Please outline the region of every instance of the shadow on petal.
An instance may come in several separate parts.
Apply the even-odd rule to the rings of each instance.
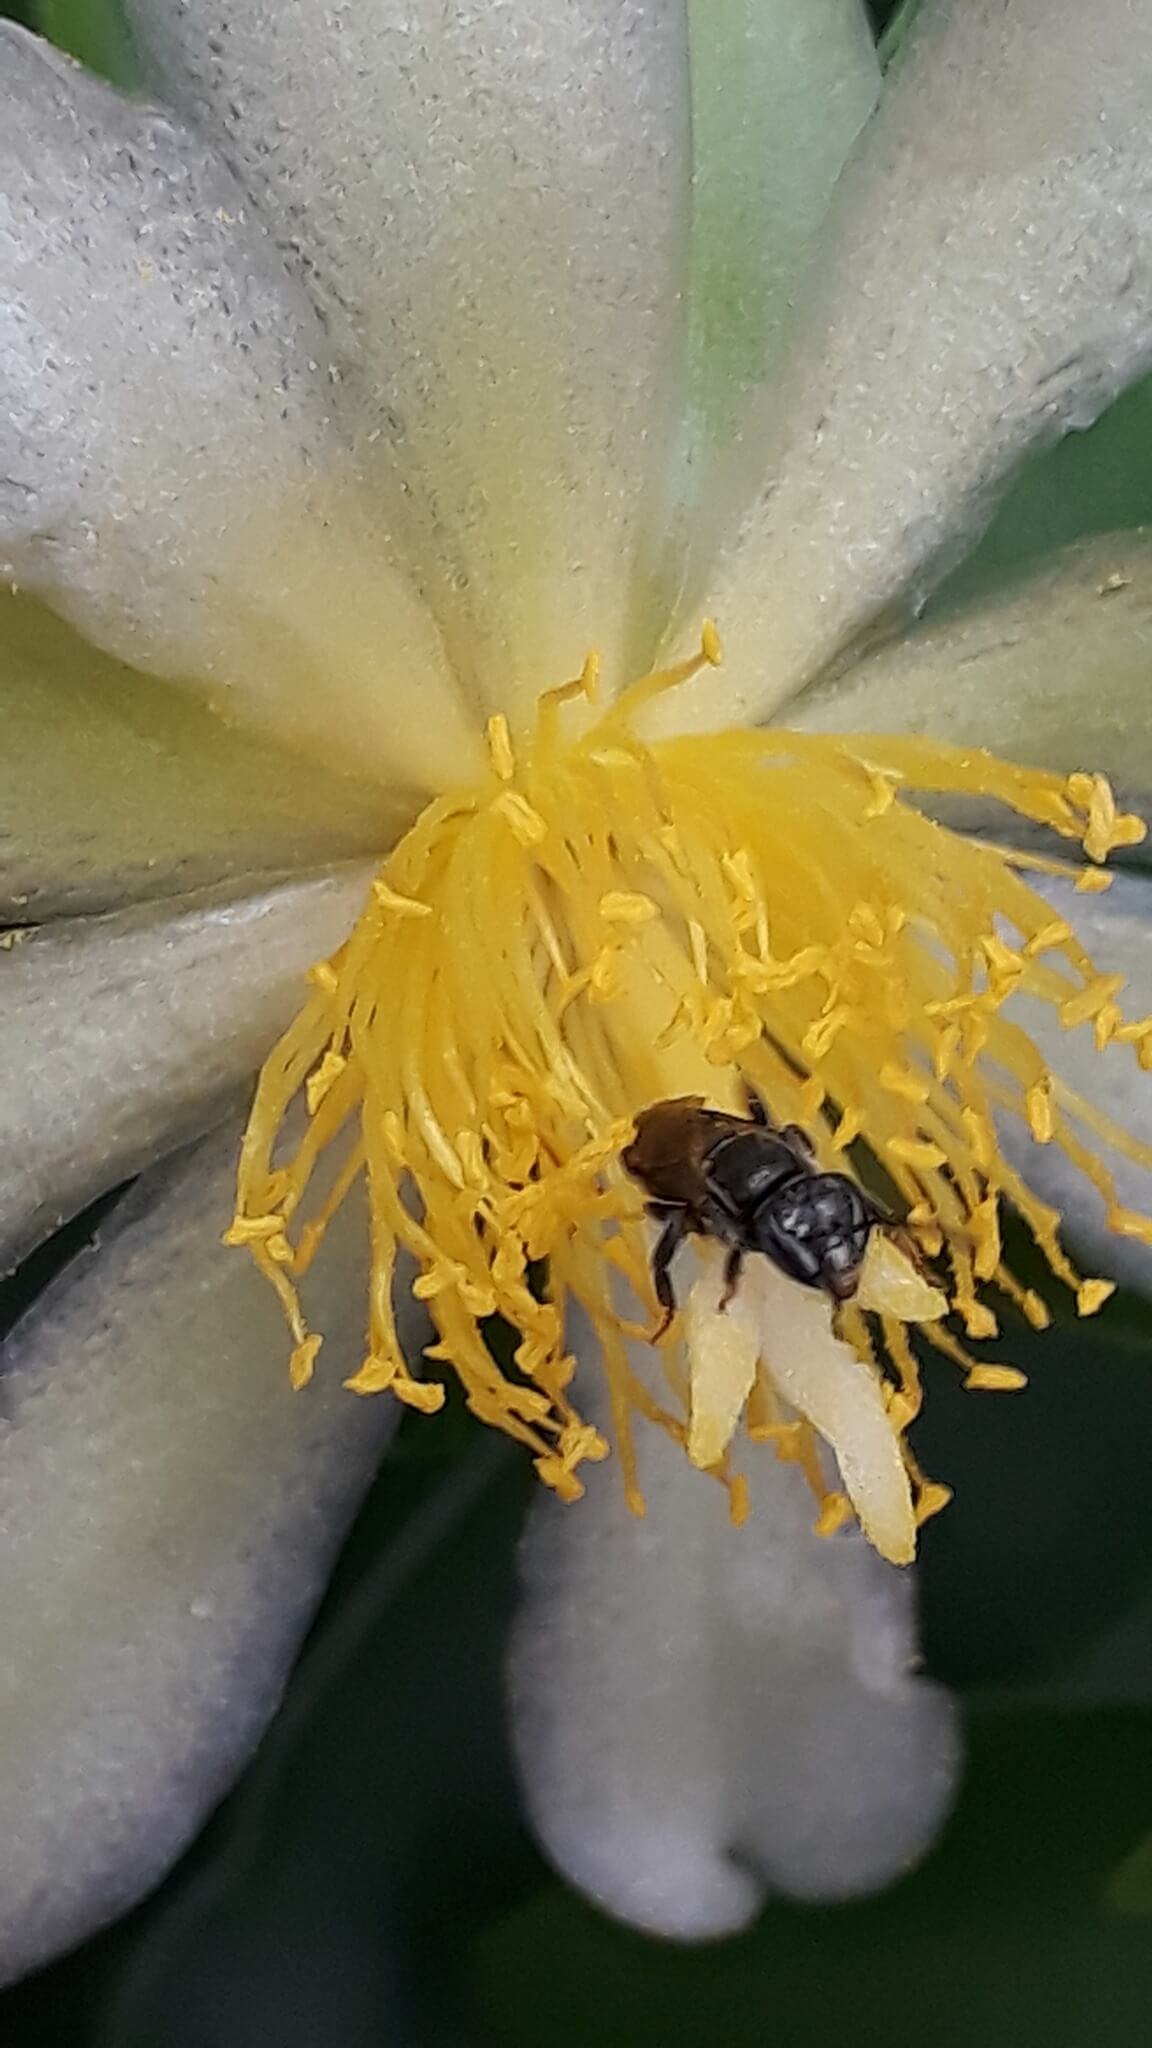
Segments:
[[[66,1269],[10,1334],[0,1360],[0,1529],[6,1564],[0,1596],[0,1629],[7,1649],[0,1681],[0,1736],[6,1765],[0,1790],[0,1968],[10,1978],[114,1917],[157,1881],[227,1786],[270,1717],[342,1535],[398,1417],[393,1404],[356,1402],[339,1384],[360,1356],[364,1250],[358,1217],[336,1238],[324,1274],[330,1345],[312,1388],[297,1397],[288,1388],[284,1334],[275,1303],[245,1260],[218,1245],[229,1214],[238,1132],[228,1128],[141,1179],[102,1227],[97,1245]]]
[[[742,1529],[730,1525],[724,1492],[659,1432],[647,1431],[637,1445],[648,1514],[642,1521],[627,1513],[613,1464],[592,1471],[586,1499],[574,1509],[541,1499],[533,1507],[524,1554],[525,1593],[511,1659],[514,1729],[530,1813],[548,1853],[560,1870],[609,1912],[652,1932],[693,1940],[723,1935],[749,1923],[768,1893],[830,1899],[878,1888],[907,1868],[927,1849],[950,1803],[959,1758],[953,1710],[941,1690],[912,1676],[915,1651],[911,1581],[881,1561],[857,1533],[815,1537],[813,1500],[798,1469],[780,1465],[768,1446],[752,1446],[739,1461],[749,1480],[752,1512]]]

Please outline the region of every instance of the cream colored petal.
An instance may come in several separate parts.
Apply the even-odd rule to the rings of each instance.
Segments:
[[[428,587],[459,669],[486,704],[527,713],[538,691],[575,673],[592,644],[614,669],[629,638],[630,567],[645,531],[648,486],[670,454],[670,407],[679,366],[688,228],[688,62],[686,0],[518,0],[463,8],[432,0],[199,0],[127,0],[126,13],[158,88],[218,141],[357,374],[350,401],[368,431],[364,458],[382,457],[404,481],[417,557],[436,568]]]
[[[753,1334],[773,1383],[790,1407],[809,1421],[834,1454],[843,1486],[870,1541],[893,1564],[908,1565],[915,1553],[916,1534],[910,1488],[898,1441],[887,1418],[880,1381],[832,1331],[828,1302],[819,1292],[802,1289],[775,1270],[766,1258],[748,1260],[738,1292],[727,1313]]]
[[[939,0],[925,7],[840,183],[819,256],[821,281],[797,327],[791,364],[760,432],[747,434],[743,456],[760,494],[727,546],[708,598],[725,634],[730,663],[722,678],[701,679],[666,715],[701,725],[736,716],[765,716],[782,704],[886,606],[915,604],[986,522],[1003,479],[1027,450],[1092,421],[1117,392],[1152,363],[1152,187],[1146,134],[1152,94],[1152,13],[1125,0]],[[732,481],[732,509],[739,510],[742,486]]]
[[[220,891],[95,919],[64,921],[30,933],[0,955],[0,1274],[9,1270],[34,1244],[104,1191],[211,1127],[250,1086],[251,1077],[304,998],[306,968],[341,942],[359,912],[371,870],[356,869],[283,884],[259,895],[238,898]],[[213,1219],[223,1231],[230,1214]]]
[[[540,1498],[533,1507],[524,1552],[524,1594],[512,1654],[513,1727],[531,1816],[548,1854],[567,1877],[613,1914],[654,1933],[692,1940],[730,1933],[750,1923],[768,1893],[808,1898],[848,1897],[880,1887],[917,1860],[931,1841],[951,1798],[958,1742],[950,1706],[940,1691],[916,1678],[911,1578],[884,1564],[857,1533],[813,1536],[814,1503],[796,1467],[781,1466],[767,1445],[740,1452],[751,1490],[752,1516],[740,1530],[730,1524],[724,1492],[659,1431],[647,1430],[637,1444],[649,1512],[643,1521],[627,1514],[615,1461],[590,1469],[587,1497],[573,1508]],[[580,1397],[595,1406],[592,1372]]]
[[[837,678],[805,692],[789,711],[789,722],[807,730],[915,732],[958,743],[985,746],[1022,761],[1064,769],[1102,770],[1123,790],[1152,790],[1152,536],[1139,531],[1090,540],[1046,558],[1000,592],[927,623],[867,655]]]
[[[166,688],[97,652],[38,604],[0,591],[0,922],[20,925],[47,917],[117,908],[133,900],[174,896],[226,880],[239,890],[255,877],[381,854],[411,817],[411,806],[368,782],[337,775],[280,746],[227,727],[183,691]]]
[[[692,63],[693,181],[685,497],[692,557],[687,573],[690,588],[699,587],[708,574],[714,543],[724,457],[767,379],[775,377],[796,294],[846,154],[878,97],[880,74],[873,33],[859,0],[689,0]]]
[[[686,1449],[692,1464],[705,1471],[724,1456],[740,1423],[756,1377],[760,1348],[758,1334],[741,1318],[718,1311],[724,1287],[723,1276],[708,1268],[721,1263],[716,1258],[710,1262],[702,1249],[699,1259],[705,1270],[688,1295],[684,1317],[684,1338],[689,1378],[689,1425]]]
[[[0,24],[0,428],[0,575],[41,595],[91,639],[134,664],[190,683],[227,717],[255,725],[340,763],[428,791],[467,765],[472,739],[430,618],[389,559],[388,531],[352,474],[351,457],[333,422],[333,345],[231,176],[204,142],[168,115],[124,98],[12,24]]]
[[[1152,1147],[1152,1075],[1139,1067],[1133,1047],[1114,1044],[1097,1053],[1091,1024],[1066,1031],[1049,1004],[1015,996],[1008,1013],[1030,1032],[1056,1077],[1145,1146]],[[1055,1144],[1037,1145],[1018,1122],[1004,1118],[1001,1129],[1002,1142],[1036,1190],[1065,1214],[1069,1245],[1092,1275],[1119,1277],[1146,1293],[1152,1293],[1152,1248],[1106,1228],[1104,1199],[1070,1165]],[[1124,974],[1126,983],[1118,998],[1129,1017],[1152,1016],[1152,885],[1142,877],[1120,876],[1105,895],[1086,898],[1058,880],[1043,881],[1042,892],[1071,923],[1101,972]],[[1091,1132],[1077,1132],[1098,1150],[1115,1179],[1120,1202],[1130,1209],[1152,1218],[1152,1168],[1128,1159],[1115,1147],[1098,1145]]]
[[[694,1262],[700,1271],[684,1306],[684,1339],[688,1384],[687,1454],[694,1465],[707,1471],[725,1456],[740,1426],[762,1362],[792,1411],[805,1417],[836,1452],[840,1478],[871,1541],[890,1562],[909,1563],[916,1545],[910,1490],[877,1383],[833,1332],[827,1305],[818,1295],[805,1295],[763,1260],[748,1261],[735,1296],[729,1297],[723,1256],[716,1247],[698,1246]],[[900,1315],[902,1305],[885,1299],[868,1302],[862,1282],[860,1304]],[[918,1293],[935,1297],[936,1316],[947,1312],[947,1298],[920,1281]],[[876,1246],[888,1242],[876,1236],[869,1248],[870,1264]]]
[[[339,1542],[398,1416],[396,1403],[356,1400],[339,1385],[360,1354],[366,1282],[363,1217],[349,1213],[315,1272],[314,1303],[329,1340],[312,1387],[293,1395],[286,1380],[284,1332],[276,1301],[247,1258],[219,1247],[214,1220],[229,1203],[239,1132],[234,1126],[144,1179],[102,1230],[96,1253],[79,1257],[12,1334],[1,1353],[0,1524],[6,1566],[0,1585],[0,1743],[0,1974],[13,1977],[116,1916],[156,1883],[229,1785],[273,1712]]]

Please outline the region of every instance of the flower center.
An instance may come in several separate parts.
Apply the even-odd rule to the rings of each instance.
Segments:
[[[728,1420],[702,1431],[675,1326],[654,1381],[632,1347],[657,1321],[641,1192],[620,1164],[641,1108],[692,1087],[727,1108],[750,1082],[780,1122],[803,1126],[825,1171],[861,1171],[901,1222],[901,1235],[880,1232],[858,1296],[836,1316],[900,1449],[920,1520],[948,1496],[920,1479],[902,1438],[921,1401],[911,1323],[978,1388],[1020,1384],[1012,1368],[972,1362],[959,1337],[991,1338],[1005,1302],[1041,1329],[1050,1310],[1011,1270],[1000,1239],[1005,1208],[1020,1217],[1080,1314],[1091,1315],[1113,1289],[1076,1273],[1059,1240],[1059,1214],[1036,1197],[1000,1149],[995,1119],[1006,1113],[1064,1153],[1102,1191],[1113,1229],[1152,1241],[1152,1223],[1121,1208],[1096,1142],[1152,1164],[1152,1157],[1056,1079],[1005,1003],[1021,991],[1152,1065],[1152,1020],[1124,1021],[1117,978],[1098,975],[1071,928],[1027,882],[1028,873],[1071,874],[1084,891],[1108,886],[1099,862],[1144,835],[1140,821],[1117,814],[1103,777],[1055,775],[925,741],[749,729],[645,744],[635,721],[645,702],[720,656],[710,627],[698,660],[639,682],[580,734],[565,732],[569,699],[595,697],[595,661],[577,682],[544,696],[531,740],[515,750],[503,719],[489,722],[487,780],[432,802],[385,863],[352,937],[312,974],[309,1000],[263,1068],[243,1150],[231,1242],[245,1244],[280,1296],[293,1335],[292,1380],[307,1382],[322,1340],[307,1327],[301,1288],[334,1214],[362,1176],[368,1185],[372,1254],[367,1356],[348,1386],[432,1410],[444,1399],[438,1382],[414,1378],[397,1341],[393,1300],[399,1255],[409,1254],[438,1334],[428,1356],[452,1366],[475,1412],[530,1447],[541,1477],[568,1499],[580,1495],[579,1467],[609,1447],[581,1412],[565,1331],[568,1308],[582,1309],[600,1345],[626,1494],[642,1510],[633,1439],[636,1417],[661,1426],[729,1486],[736,1516],[746,1505],[726,1448],[737,1425],[804,1465],[832,1528],[848,1505],[827,1483],[811,1424],[777,1403],[788,1376],[767,1345],[727,1372]],[[1089,866],[1007,850],[953,834],[916,807],[914,790],[992,798],[1084,849]],[[499,1367],[486,1337],[497,1315],[515,1332],[512,1367]],[[947,1300],[917,1270],[930,1264]]]

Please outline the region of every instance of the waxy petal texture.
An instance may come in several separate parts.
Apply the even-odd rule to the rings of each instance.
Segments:
[[[0,1745],[0,1977],[13,1977],[117,1915],[157,1882],[235,1776],[274,1709],[344,1531],[399,1415],[398,1403],[358,1400],[339,1385],[360,1357],[366,1283],[364,1219],[353,1213],[336,1230],[316,1281],[317,1318],[330,1333],[313,1386],[293,1394],[285,1370],[285,1334],[276,1301],[245,1256],[222,1249],[210,1221],[228,1213],[240,1131],[232,1126],[143,1179],[101,1231],[98,1256],[81,1255],[10,1335],[0,1355],[0,1539],[6,1564],[0,1588]]]
[[[469,762],[470,735],[430,617],[389,561],[387,532],[352,474],[351,458],[332,421],[332,351],[323,327],[222,161],[174,117],[122,97],[22,30],[0,25],[0,78],[5,104],[0,161],[0,574],[44,597],[89,637],[135,665],[192,682],[216,709],[335,760],[426,791]]]
[[[1060,1084],[1073,1089],[1124,1133],[1144,1146],[1152,1146],[1152,1076],[1138,1064],[1135,1047],[1115,1042],[1098,1052],[1091,1023],[1064,1030],[1050,1005],[1017,996],[1008,1012],[1029,1031],[1057,1079],[1056,1110],[1062,1111]],[[1069,920],[1102,974],[1123,974],[1125,983],[1117,998],[1133,1020],[1152,1016],[1152,887],[1144,877],[1117,876],[1106,895],[1086,897],[1058,880],[1044,880],[1040,887],[1057,912]],[[1146,1294],[1152,1291],[1152,1246],[1136,1237],[1119,1234],[1107,1227],[1105,1199],[1073,1169],[1056,1144],[1036,1144],[1020,1126],[1005,1119],[1000,1138],[1023,1168],[1031,1185],[1065,1215],[1070,1248],[1090,1270],[1104,1277],[1118,1276]],[[1152,1216],[1152,1168],[1125,1156],[1122,1148],[1095,1140],[1080,1127],[1078,1135],[1089,1138],[1114,1178],[1120,1204],[1146,1217]]]
[[[860,0],[689,0],[693,115],[693,194],[690,287],[690,351],[685,448],[688,566],[677,565],[691,592],[706,593],[717,532],[731,525],[725,454],[746,425],[760,394],[776,378],[796,300],[845,157],[876,101],[881,78],[873,34]]]
[[[685,0],[503,0],[503,4],[448,8],[435,0],[205,0],[127,0],[126,13],[158,91],[215,137],[353,371],[344,394],[367,471],[402,478],[417,571],[447,634],[455,665],[479,705],[527,717],[539,691],[575,673],[593,644],[616,673],[647,622],[630,618],[630,571],[645,537],[652,477],[669,458],[682,349],[689,206],[688,28]]]
[[[689,1940],[727,1934],[747,1925],[772,1891],[803,1898],[844,1898],[878,1886],[912,1864],[930,1842],[949,1803],[958,1758],[953,1713],[941,1692],[914,1677],[912,1585],[853,1532],[822,1539],[811,1533],[816,1506],[797,1468],[782,1466],[766,1444],[739,1454],[751,1488],[752,1514],[744,1528],[732,1528],[723,1489],[688,1464],[681,1449],[654,1428],[637,1445],[649,1514],[641,1521],[629,1514],[613,1462],[590,1470],[587,1497],[574,1509],[542,1498],[533,1507],[524,1560],[525,1594],[512,1661],[514,1726],[530,1811],[549,1854],[563,1872],[609,1911],[650,1931]]]
[[[411,816],[410,808],[369,782],[332,773],[291,751],[225,725],[186,691],[165,688],[91,648],[41,606],[0,590],[0,922],[21,925],[59,916],[116,909],[135,901],[178,896],[220,883],[251,889],[260,877],[323,867],[352,857],[379,858]]]
[[[1029,764],[1104,772],[1137,803],[1152,790],[1152,534],[1140,532],[1097,537],[1044,558],[1003,589],[932,620],[868,655],[835,679],[805,692],[789,710],[789,722],[805,730],[920,733],[962,745],[985,746]]]
[[[987,521],[1005,477],[1028,451],[1090,421],[1152,361],[1152,181],[1147,142],[1152,86],[1152,14],[1128,0],[940,0],[924,9],[840,183],[818,257],[819,283],[795,330],[793,362],[740,455],[760,494],[723,553],[708,601],[723,628],[730,661],[725,674],[693,685],[692,716],[701,726],[770,715],[889,605],[914,606]],[[681,694],[668,713],[681,723],[688,709]]]
[[[271,1046],[301,1005],[307,967],[342,942],[358,914],[372,872],[360,869],[278,886],[246,899],[216,893],[97,919],[64,921],[33,931],[0,955],[0,1275],[9,1270],[32,1246],[100,1194],[211,1128],[241,1095]],[[230,1218],[219,1215],[203,1220],[206,1236],[218,1235]]]

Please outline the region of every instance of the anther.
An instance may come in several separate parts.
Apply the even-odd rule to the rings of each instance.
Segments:
[[[507,718],[501,712],[488,717],[485,728],[485,738],[491,766],[495,774],[501,781],[510,782],[515,774],[516,765]]]

